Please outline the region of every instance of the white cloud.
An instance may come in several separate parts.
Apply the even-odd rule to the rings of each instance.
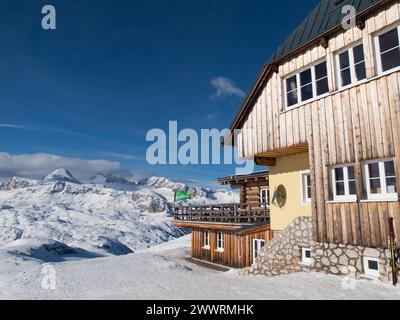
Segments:
[[[137,156],[129,154],[122,153],[108,152],[103,152],[102,154],[109,157],[117,158],[126,160],[137,161],[142,161],[147,160],[143,157]]]
[[[220,112],[216,111],[212,113],[206,115],[206,119],[211,120],[212,120],[216,119],[219,113]]]
[[[224,77],[218,77],[211,80],[211,82],[212,86],[216,89],[216,93],[211,96],[211,98],[220,98],[231,97],[233,96],[243,98],[245,95],[244,91],[237,87],[231,79]]]
[[[28,178],[41,178],[59,168],[64,168],[70,171],[77,179],[85,180],[97,173],[101,172],[106,174],[119,172],[122,168],[120,163],[106,160],[87,160],[76,158],[71,158],[42,153],[34,154],[29,154],[11,155],[0,151],[0,177],[9,177],[16,176]]]
[[[0,128],[4,128],[19,129],[27,129],[26,127],[19,125],[12,124],[0,123]]]
[[[79,132],[77,132],[63,129],[52,127],[34,127],[16,124],[2,123],[0,123],[0,128],[15,129],[25,130],[41,132],[55,133],[68,135],[79,136],[83,136],[81,137],[88,136]]]

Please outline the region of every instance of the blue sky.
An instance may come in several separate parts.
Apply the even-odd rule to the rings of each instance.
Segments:
[[[0,36],[2,43],[0,66],[0,150],[7,161],[0,161],[0,177],[16,172],[29,172],[30,156],[38,153],[56,155],[64,159],[67,167],[69,158],[78,159],[87,164],[89,160],[105,160],[103,171],[125,169],[166,176],[180,180],[194,180],[204,185],[213,182],[218,177],[231,175],[235,168],[231,166],[149,166],[144,159],[149,143],[145,141],[146,133],[153,128],[167,128],[170,120],[178,121],[179,128],[228,128],[243,102],[243,94],[248,92],[265,62],[289,34],[317,4],[317,0],[307,1],[223,0],[63,0],[29,1],[0,0]],[[41,28],[41,7],[46,4],[55,5],[57,12],[57,30],[47,32]],[[50,161],[48,168],[55,164]]]

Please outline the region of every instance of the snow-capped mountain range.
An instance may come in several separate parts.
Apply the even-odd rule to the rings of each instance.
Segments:
[[[74,177],[72,173],[64,169],[59,169],[47,175],[43,180],[36,180],[14,177],[0,184],[0,248],[20,239],[32,239],[47,244],[57,241],[58,245],[66,246],[100,255],[125,254],[149,247],[181,236],[183,232],[171,224],[174,193],[176,189],[189,191],[194,196],[191,202],[199,204],[237,202],[239,197],[235,192],[194,187],[162,177],[152,177],[133,182],[120,177],[100,173],[92,177],[89,182],[83,183]]]

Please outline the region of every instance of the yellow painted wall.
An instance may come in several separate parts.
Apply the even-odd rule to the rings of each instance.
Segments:
[[[312,209],[311,204],[307,204],[303,203],[302,194],[302,185],[301,181],[303,172],[309,170],[309,157],[308,153],[305,153],[278,158],[275,167],[270,167],[270,180],[271,198],[273,193],[279,185],[285,186],[287,194],[286,204],[281,208],[271,203],[271,229],[279,231],[283,230],[296,218],[300,216],[312,216]]]

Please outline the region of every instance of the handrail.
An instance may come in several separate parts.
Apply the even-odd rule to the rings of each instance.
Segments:
[[[229,204],[215,204],[203,205],[177,206],[174,211],[174,217],[177,222],[192,222],[215,223],[244,224],[269,223],[270,219],[270,210],[268,204],[262,204],[258,206],[254,206],[242,203],[233,203]]]

